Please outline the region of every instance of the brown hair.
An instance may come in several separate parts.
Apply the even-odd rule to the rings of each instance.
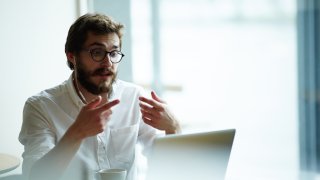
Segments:
[[[90,32],[100,35],[102,34],[115,33],[117,34],[120,40],[120,47],[121,47],[124,25],[115,21],[110,17],[105,15],[96,13],[92,14],[88,13],[78,18],[71,26],[68,32],[68,34],[65,45],[65,53],[71,52],[77,54],[81,51],[82,47],[86,40],[89,31]],[[70,68],[70,69],[74,69],[74,65],[69,61],[67,61]]]

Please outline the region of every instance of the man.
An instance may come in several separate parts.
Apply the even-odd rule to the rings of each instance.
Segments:
[[[177,133],[180,129],[179,123],[169,109],[166,103],[157,96],[155,92],[151,92],[151,98],[142,96],[142,88],[132,84],[117,79],[117,67],[124,55],[121,51],[123,25],[102,14],[86,14],[77,19],[70,28],[65,46],[65,51],[70,69],[73,71],[69,79],[63,83],[29,98],[25,104],[23,115],[23,122],[19,138],[25,149],[23,156],[23,174],[30,179],[77,179],[94,179],[95,171],[106,168],[125,168],[128,172],[127,180],[136,179],[136,170],[135,145],[139,143],[146,148],[150,147],[156,135],[156,129],[163,131],[167,134]]]

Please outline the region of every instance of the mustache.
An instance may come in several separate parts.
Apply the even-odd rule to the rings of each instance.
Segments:
[[[109,74],[114,76],[116,73],[111,67],[104,67],[106,68],[103,67],[101,68],[99,68],[95,70],[92,74],[92,75],[96,76],[94,75]]]

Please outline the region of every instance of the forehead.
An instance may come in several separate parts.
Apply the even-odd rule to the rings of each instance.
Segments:
[[[115,33],[111,33],[99,35],[95,34],[91,32],[88,32],[86,40],[84,44],[85,47],[98,46],[103,46],[106,48],[120,48],[120,40],[117,34]]]

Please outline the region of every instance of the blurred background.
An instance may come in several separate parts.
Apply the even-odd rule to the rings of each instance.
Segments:
[[[15,155],[21,159],[23,148],[17,139],[21,127],[23,106],[28,97],[62,82],[68,78],[71,72],[67,67],[64,46],[69,27],[77,17],[87,12],[101,12],[111,16],[126,25],[122,51],[126,55],[119,68],[119,75],[121,79],[136,83],[146,88],[155,90],[161,97],[167,101],[182,123],[183,133],[200,132],[232,128],[237,130],[227,172],[226,180],[277,180],[320,179],[317,175],[320,152],[319,146],[320,128],[318,121],[318,96],[317,89],[320,77],[318,72],[319,50],[319,13],[320,6],[318,0],[120,0],[116,1],[106,0],[57,0],[53,1],[37,0],[1,0],[0,5],[0,20],[1,24],[0,35],[0,76],[3,77],[0,92],[0,152]],[[21,166],[13,171],[0,175],[0,177],[21,173]]]

